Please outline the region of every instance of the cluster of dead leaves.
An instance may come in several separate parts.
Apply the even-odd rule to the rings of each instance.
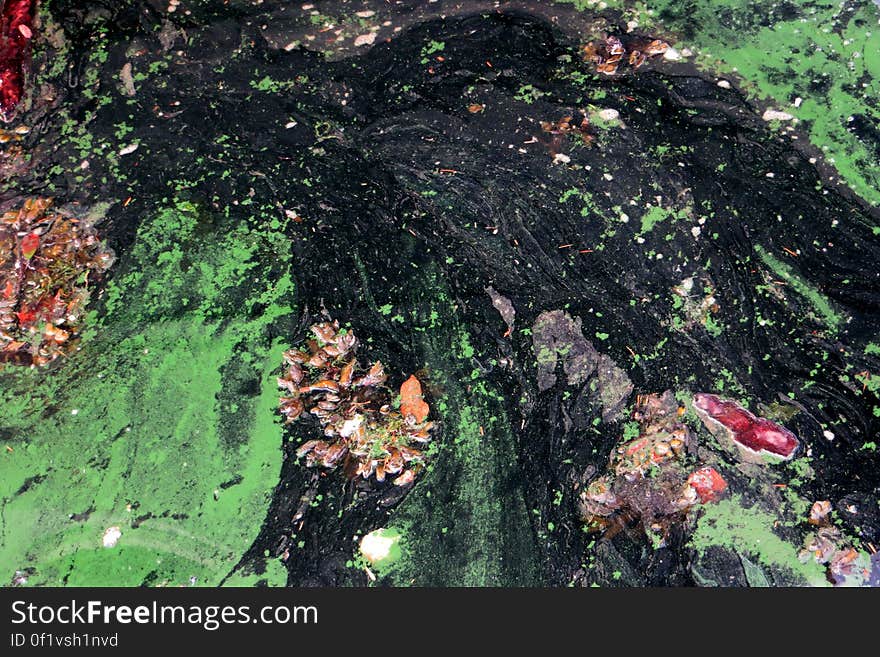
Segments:
[[[659,39],[650,40],[638,37],[627,38],[626,46],[618,36],[609,35],[603,41],[587,43],[582,49],[584,58],[594,64],[597,72],[609,75],[615,74],[621,65],[626,64],[635,69],[639,68],[649,59],[665,53],[669,47],[667,43]]]
[[[434,423],[427,421],[430,408],[424,400],[421,383],[412,375],[401,385],[399,410],[392,407],[393,394],[385,384],[387,377],[379,360],[363,369],[354,356],[358,342],[353,332],[339,327],[338,321],[316,323],[309,328],[313,336],[301,348],[288,350],[283,355],[288,368],[277,384],[288,393],[280,399],[280,409],[288,424],[307,412],[318,419],[325,438],[307,441],[297,449],[297,457],[305,457],[307,466],[333,470],[341,466],[349,477],[374,478],[380,483],[393,476],[395,485],[405,485],[412,482],[425,457],[422,451],[413,446],[428,443]]]
[[[43,198],[33,198],[25,201],[20,208],[7,212],[0,217],[0,361],[37,365],[46,364],[71,350],[89,297],[89,287],[112,263],[113,255],[100,241],[92,226],[73,218],[50,211],[52,200]]]

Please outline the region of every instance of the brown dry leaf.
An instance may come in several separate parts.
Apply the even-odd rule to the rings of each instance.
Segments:
[[[417,423],[421,423],[427,418],[429,411],[429,406],[423,399],[421,383],[412,374],[401,386],[400,390],[401,402],[401,412],[404,417],[412,416]]]

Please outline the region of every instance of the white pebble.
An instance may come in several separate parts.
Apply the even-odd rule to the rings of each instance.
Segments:
[[[832,441],[833,441],[835,437],[834,433],[828,430],[824,430],[826,431],[823,431],[823,435],[827,440]]]
[[[370,33],[363,34],[356,37],[354,41],[354,46],[358,47],[361,46],[373,44],[376,38],[376,32],[368,32]]]
[[[111,548],[115,546],[122,534],[121,529],[117,526],[113,526],[106,529],[102,538],[102,544],[104,548]]]
[[[669,47],[664,53],[663,57],[668,61],[677,61],[682,58],[682,54],[677,50],[675,48]]]
[[[119,155],[124,156],[132,153],[138,149],[139,145],[140,144],[134,143],[126,146],[119,150]]]
[[[776,120],[785,121],[790,120],[794,118],[794,116],[786,112],[776,110],[768,109],[763,113],[762,118],[763,120],[768,121]]]
[[[696,238],[700,235],[701,231],[701,229],[699,226],[695,226],[691,228],[691,232],[694,238]]]
[[[717,82],[717,86],[718,86],[725,89],[730,89],[731,85],[729,81],[722,79]]]
[[[605,121],[611,121],[619,119],[619,112],[615,109],[611,108],[607,108],[598,112],[598,117]]]

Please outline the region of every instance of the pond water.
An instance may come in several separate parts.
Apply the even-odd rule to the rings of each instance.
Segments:
[[[89,280],[89,309],[70,352],[38,369],[9,363],[0,370],[1,576],[14,583],[59,584],[628,586],[876,584],[880,513],[880,319],[880,213],[876,207],[877,107],[862,96],[876,95],[880,65],[866,37],[879,18],[872,7],[818,14],[810,30],[832,26],[863,51],[834,87],[839,121],[831,127],[812,117],[830,89],[788,70],[802,96],[757,100],[780,86],[786,71],[729,70],[760,50],[769,30],[785,35],[808,8],[793,5],[768,26],[758,7],[719,18],[741,40],[715,44],[674,3],[660,2],[651,17],[612,3],[604,12],[586,3],[376,2],[56,2],[40,5],[26,92],[15,121],[31,131],[3,147],[1,209],[16,209],[26,197],[52,197],[64,214],[90,218],[116,260],[100,279]],[[312,416],[284,425],[278,409],[284,352],[310,339],[309,326],[332,318],[358,337],[360,364],[381,360],[392,393],[413,373],[421,384],[434,426],[424,468],[404,487],[307,464],[295,451],[322,431]],[[748,448],[692,403],[697,392],[729,400],[787,440],[782,459]],[[617,34],[628,54],[614,75],[602,74],[582,47]],[[675,430],[686,439],[681,454],[639,465],[634,440],[666,445]],[[400,543],[391,560],[367,559],[359,549],[362,537],[381,528]],[[583,508],[601,480],[619,498],[597,528]],[[699,467],[724,480],[718,491],[680,502]],[[665,47],[636,68],[627,57],[656,39]],[[828,500],[831,510],[810,520],[814,503]]]

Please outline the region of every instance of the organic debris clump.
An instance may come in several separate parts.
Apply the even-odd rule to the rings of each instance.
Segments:
[[[26,200],[19,209],[7,212],[0,217],[0,362],[43,365],[72,350],[89,296],[89,286],[112,264],[113,258],[109,250],[101,244],[93,227],[86,222],[49,211],[52,203],[50,199],[37,198]]]
[[[813,559],[826,567],[826,576],[831,583],[837,586],[864,586],[880,577],[880,564],[866,552],[857,550],[846,538],[840,528],[833,524],[831,503],[827,500],[821,500],[814,503],[811,508],[808,523],[818,528],[815,532],[808,535],[798,557],[803,563]]]
[[[367,369],[361,368],[355,355],[358,342],[352,330],[340,329],[338,321],[316,323],[310,327],[313,338],[306,341],[303,347],[283,352],[288,371],[277,382],[288,394],[280,399],[280,409],[289,424],[307,412],[319,420],[325,439],[309,440],[297,449],[297,457],[305,457],[307,466],[333,470],[341,466],[349,477],[375,478],[378,483],[393,475],[393,483],[401,486],[411,483],[425,460],[424,453],[413,446],[428,443],[434,423],[427,421],[429,407],[422,397],[421,384],[413,375],[401,385],[399,410],[394,407],[394,394],[385,384],[387,379],[382,362],[376,361]]]
[[[594,64],[597,72],[609,75],[616,74],[621,65],[628,64],[631,68],[636,69],[640,67],[649,59],[665,53],[669,50],[669,44],[659,39],[648,39],[636,37],[627,38],[626,45],[618,36],[610,35],[601,41],[588,43],[582,48],[584,59]]]
[[[612,452],[606,474],[592,481],[580,497],[580,511],[589,529],[600,531],[611,530],[614,534],[630,522],[641,520],[646,532],[665,534],[671,522],[683,519],[688,510],[698,504],[716,500],[727,487],[726,481],[713,467],[703,467],[688,474],[685,462],[689,452],[693,450],[693,440],[687,427],[679,420],[681,411],[671,391],[661,394],[639,396],[633,415],[639,426],[639,434],[636,438],[624,441]]]

